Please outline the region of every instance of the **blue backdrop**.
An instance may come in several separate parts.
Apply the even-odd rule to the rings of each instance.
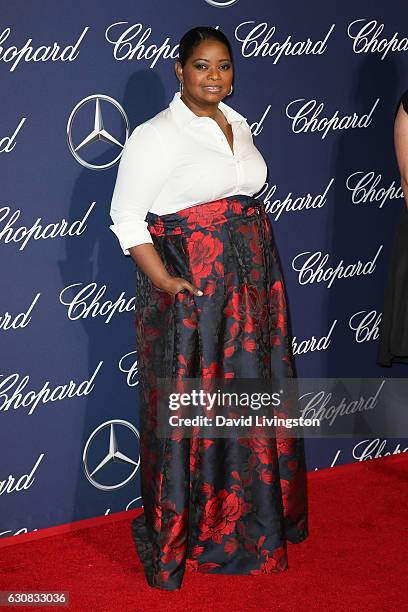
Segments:
[[[199,25],[219,26],[231,40],[235,63],[234,94],[225,101],[248,118],[256,144],[269,164],[268,182],[260,193],[272,220],[284,270],[291,313],[298,375],[306,377],[404,377],[408,369],[400,364],[386,371],[376,365],[377,338],[388,262],[394,229],[403,204],[393,146],[393,119],[398,99],[407,86],[408,44],[400,25],[406,23],[407,11],[404,0],[360,0],[352,3],[302,2],[175,0],[69,3],[44,2],[3,4],[0,29],[1,120],[0,125],[0,248],[3,279],[0,313],[1,369],[0,388],[0,537],[140,506],[138,439],[138,378],[134,326],[135,269],[110,230],[109,206],[128,121],[130,130],[167,106],[178,86],[174,71],[178,40],[187,29]],[[308,440],[307,461],[309,470],[408,450],[406,441],[393,439]],[[339,264],[358,264],[366,272],[342,278],[318,275]],[[104,121],[92,139],[96,115]]]

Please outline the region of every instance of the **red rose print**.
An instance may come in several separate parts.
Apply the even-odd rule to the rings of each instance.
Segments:
[[[197,314],[195,310],[193,310],[191,314],[190,318],[184,318],[183,321],[184,326],[190,329],[196,329],[198,320],[197,318]]]
[[[188,252],[190,263],[193,281],[198,284],[200,283],[201,279],[205,279],[210,275],[214,261],[222,252],[223,248],[223,244],[217,237],[201,232],[193,232],[190,237],[187,244]]]
[[[205,506],[204,525],[203,523],[199,539],[204,540],[211,538],[215,543],[220,543],[224,535],[232,533],[235,529],[236,522],[240,517],[242,513],[242,503],[241,498],[234,493],[229,493],[225,490],[221,490],[217,495],[208,500]]]
[[[194,229],[196,225],[201,226],[207,226],[212,224],[214,220],[225,221],[225,217],[223,213],[228,209],[228,203],[224,198],[210,203],[207,203],[205,207],[198,205],[192,206],[179,212],[180,216],[186,219],[187,223],[190,228]]]
[[[277,444],[277,449],[279,454],[289,455],[293,453],[293,441],[292,439],[287,437],[282,437],[284,438],[277,438],[276,442]]]
[[[247,440],[243,439],[242,443],[252,450],[254,454],[261,464],[268,464],[272,462],[273,458],[273,453],[269,438],[248,438]]]
[[[265,468],[261,470],[260,474],[260,478],[265,484],[269,485],[272,483],[273,479],[273,475],[272,471],[268,470],[266,470]]]
[[[244,321],[243,330],[248,333],[253,333],[258,331],[260,326],[266,321],[268,312],[265,297],[265,289],[259,290],[256,286],[248,285],[242,285],[240,288],[234,287],[230,291],[229,299],[223,311],[225,315],[237,320],[238,321]]]
[[[227,554],[231,554],[235,552],[236,551],[238,547],[238,543],[236,539],[229,539],[224,545],[224,550]]]
[[[224,356],[228,358],[229,357],[231,357],[235,350],[235,346],[231,345],[232,346],[226,347],[224,349]]]
[[[202,289],[203,290],[203,294],[208,297],[212,297],[214,294],[217,284],[216,280],[208,279]]]
[[[262,573],[279,572],[285,570],[287,567],[287,557],[285,549],[282,547],[278,547],[274,552],[272,556],[267,556],[265,561],[261,568]]]
[[[207,367],[203,367],[202,370],[202,378],[204,379],[209,378],[213,378],[222,377],[222,369],[221,365],[217,362],[213,362]]]
[[[230,208],[237,214],[242,214],[243,210],[243,207],[241,203],[237,200],[231,200],[229,203]],[[226,200],[223,201],[226,202]]]
[[[173,516],[170,520],[167,526],[167,537],[166,542],[163,546],[162,562],[166,564],[174,560],[179,563],[185,554],[186,546],[186,534],[185,530],[187,518],[187,509],[185,509],[183,513]]]
[[[240,300],[239,296],[238,291],[233,291],[229,298],[227,305],[224,307],[223,312],[226,316],[238,320],[240,319],[239,308]]]
[[[256,343],[254,339],[249,337],[243,339],[242,345],[243,349],[248,352],[254,352],[256,349]]]
[[[283,337],[286,335],[285,304],[285,298],[284,293],[283,286],[281,281],[278,280],[274,282],[271,288],[270,294],[271,298],[271,306],[272,328],[278,328]]]
[[[163,220],[159,218],[159,219],[155,220],[153,225],[148,225],[148,226],[150,233],[155,235],[156,236],[164,236],[165,231],[164,230],[164,224]]]

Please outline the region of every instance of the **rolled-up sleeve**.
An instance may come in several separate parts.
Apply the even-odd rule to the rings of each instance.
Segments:
[[[126,142],[122,153],[111,203],[110,214],[113,224],[109,226],[117,237],[124,254],[130,255],[128,248],[146,243],[154,243],[147,227],[147,223],[144,219],[153,202],[161,190],[166,179],[168,168],[168,161],[165,154],[166,150],[157,129],[151,124],[146,122],[136,127]]]

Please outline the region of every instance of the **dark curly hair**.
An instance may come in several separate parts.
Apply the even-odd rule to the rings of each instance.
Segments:
[[[183,67],[192,54],[195,47],[204,40],[216,40],[224,44],[228,49],[232,62],[232,51],[230,43],[228,39],[223,32],[213,27],[207,26],[198,26],[187,31],[182,37],[179,44],[179,53],[178,60]]]

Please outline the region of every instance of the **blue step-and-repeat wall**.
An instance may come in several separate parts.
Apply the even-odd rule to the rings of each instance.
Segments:
[[[401,93],[408,87],[407,7],[405,0],[360,0],[345,3],[260,0],[141,0],[69,2],[27,2],[2,3],[0,22],[0,172],[0,244],[2,285],[0,309],[0,538],[140,506],[138,415],[138,376],[134,326],[135,266],[130,258],[124,256],[110,227],[109,207],[121,152],[129,131],[167,106],[178,87],[174,69],[180,36],[196,25],[219,26],[231,40],[235,63],[234,94],[225,101],[247,117],[256,143],[269,165],[268,181],[260,193],[273,224],[287,285],[298,376],[305,377],[407,377],[406,365],[384,369],[376,365],[377,339],[392,239],[403,202],[393,144],[394,112]],[[405,439],[307,439],[307,466],[311,470],[408,451]],[[339,275],[340,267],[351,265],[346,276]]]

